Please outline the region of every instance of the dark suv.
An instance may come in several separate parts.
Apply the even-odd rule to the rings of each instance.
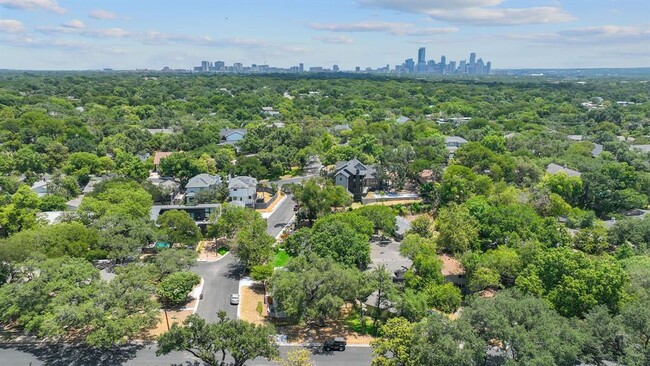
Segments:
[[[337,350],[340,351],[344,351],[346,346],[346,342],[344,338],[340,337],[336,337],[336,338],[329,340],[327,340],[324,344],[324,350],[327,351]]]

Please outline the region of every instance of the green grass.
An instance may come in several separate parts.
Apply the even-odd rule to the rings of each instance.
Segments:
[[[359,316],[358,312],[355,311],[348,316],[345,320],[345,324],[352,330],[360,334],[367,334],[372,335],[377,334],[377,329],[371,325],[373,322],[368,313],[364,316],[365,326],[362,325]]]
[[[217,250],[217,252],[218,254],[223,256],[224,255],[229,251],[229,249],[225,247],[222,247]]]
[[[273,266],[276,267],[284,267],[290,258],[292,258],[289,254],[284,251],[284,250],[281,249],[277,251],[273,262]]]

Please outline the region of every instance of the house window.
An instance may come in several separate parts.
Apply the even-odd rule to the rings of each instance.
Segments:
[[[252,196],[248,196],[249,201],[251,198],[252,200]]]
[[[238,190],[236,188],[232,190],[235,192]]]

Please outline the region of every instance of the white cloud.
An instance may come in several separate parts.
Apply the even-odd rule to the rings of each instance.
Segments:
[[[24,27],[23,23],[17,20],[9,19],[0,19],[0,32],[9,33],[21,33],[25,31],[25,27]]]
[[[348,36],[344,35],[324,35],[320,36],[312,36],[311,38],[315,40],[318,40],[324,43],[333,44],[349,44],[353,43],[353,39]]]
[[[470,8],[451,10],[430,10],[428,13],[431,17],[443,20],[469,23],[479,25],[509,25],[542,24],[566,22],[576,19],[559,8],[553,7],[532,7],[530,8],[507,8],[503,9],[493,8]]]
[[[120,28],[98,29],[94,29],[76,28],[68,26],[64,26],[60,27],[41,27],[37,28],[37,31],[44,34],[71,34],[97,38],[120,38],[129,36],[134,34],[126,30]]]
[[[337,32],[382,32],[399,36],[417,36],[443,34],[456,32],[458,28],[421,28],[412,23],[373,21],[366,21],[355,23],[313,23],[309,25],[310,29]]]
[[[617,44],[641,42],[646,45],[646,47],[650,46],[650,28],[646,27],[607,25],[599,26],[579,28],[564,30],[553,33],[542,33],[522,35],[508,35],[506,38],[537,43],[563,45],[592,45]]]
[[[58,5],[57,0],[0,0],[0,5],[6,8],[14,9],[31,10],[44,10],[51,11],[56,13],[63,14],[67,12],[67,10]]]
[[[69,28],[77,29],[81,29],[85,28],[85,24],[81,21],[76,19],[62,24],[62,27]]]
[[[497,6],[502,4],[505,0],[374,0],[356,0],[361,4],[366,6],[383,8],[411,13],[424,14],[434,19],[446,21],[479,25],[512,25],[557,23],[570,21],[575,19],[574,17],[560,8],[555,6],[512,8],[502,8]]]
[[[117,14],[113,12],[107,10],[101,9],[93,9],[89,14],[90,17],[96,19],[104,20],[117,18]]]

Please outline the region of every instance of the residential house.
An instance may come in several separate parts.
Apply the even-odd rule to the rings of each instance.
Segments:
[[[402,115],[396,119],[396,123],[399,124],[403,124],[411,120],[410,118]]]
[[[568,139],[572,141],[579,142],[584,140],[583,135],[568,135],[567,138]]]
[[[163,128],[159,129],[147,129],[148,132],[153,135],[156,134],[162,134],[169,135],[174,134],[174,129],[170,128]]]
[[[39,198],[43,197],[43,196],[47,195],[48,191],[48,184],[50,181],[44,178],[35,182],[34,183],[30,188],[32,192],[36,193]]]
[[[581,172],[570,169],[565,166],[562,166],[554,163],[550,163],[546,168],[546,172],[550,174],[555,174],[560,172],[564,172],[566,174],[571,177],[579,177],[581,176]]]
[[[464,145],[468,142],[467,140],[461,137],[457,136],[449,136],[445,138],[446,145],[450,156],[451,157],[453,157],[458,148],[459,148]]]
[[[220,131],[220,136],[222,143],[227,144],[233,144],[243,139],[247,133],[247,129],[231,129],[227,128]]]
[[[351,131],[352,129],[349,124],[336,124],[338,125],[334,125],[331,129],[331,132],[338,133],[346,131]]]
[[[397,216],[396,219],[396,228],[395,233],[394,235],[396,239],[401,240],[405,237],[406,233],[411,229],[411,224],[410,220],[406,219],[407,218],[401,216]]]
[[[237,176],[229,179],[228,187],[229,191],[229,198],[231,202],[237,202],[248,207],[254,207],[257,200],[257,179],[247,176]]]
[[[211,175],[203,173],[205,174],[200,174],[191,178],[185,186],[186,190],[185,195],[186,203],[191,204],[195,199],[197,192],[207,191],[211,190],[212,191],[216,190],[221,183],[221,177],[218,175]]]
[[[280,113],[279,111],[275,111],[273,107],[267,106],[268,107],[263,107],[262,110],[263,113],[272,117],[275,116],[280,115]]]
[[[650,152],[650,144],[647,144],[643,145],[631,145],[630,148],[631,150],[635,150],[646,153]]]
[[[433,170],[429,169],[423,169],[418,175],[418,182],[421,184],[427,183],[431,183],[435,181],[435,175]]]
[[[443,265],[441,272],[444,277],[444,282],[452,283],[457,286],[463,288],[467,284],[467,280],[465,276],[465,271],[460,261],[454,258],[447,255],[439,255],[439,259],[441,260]]]
[[[210,222],[209,219],[212,213],[221,209],[221,204],[200,204],[192,206],[178,205],[154,205],[150,210],[150,218],[153,222],[157,222],[159,216],[167,211],[176,210],[187,212],[194,221],[197,226],[204,232]]]
[[[595,143],[594,142],[594,147],[591,152],[592,156],[593,157],[595,158],[599,156],[603,151],[603,145]]]
[[[160,163],[160,162],[162,159],[167,157],[171,155],[174,152],[168,152],[156,151],[154,154],[153,163],[154,167],[154,171],[156,171],[157,173]]]
[[[118,176],[116,175],[111,175],[99,176],[91,175],[89,180],[82,190],[82,194],[85,195],[94,191],[95,186],[100,183],[111,178],[114,178]]]
[[[358,201],[366,194],[370,188],[375,187],[377,183],[375,166],[365,165],[355,158],[347,162],[337,162],[333,175],[335,184],[343,187],[347,189],[349,193],[353,195],[354,199]]]

